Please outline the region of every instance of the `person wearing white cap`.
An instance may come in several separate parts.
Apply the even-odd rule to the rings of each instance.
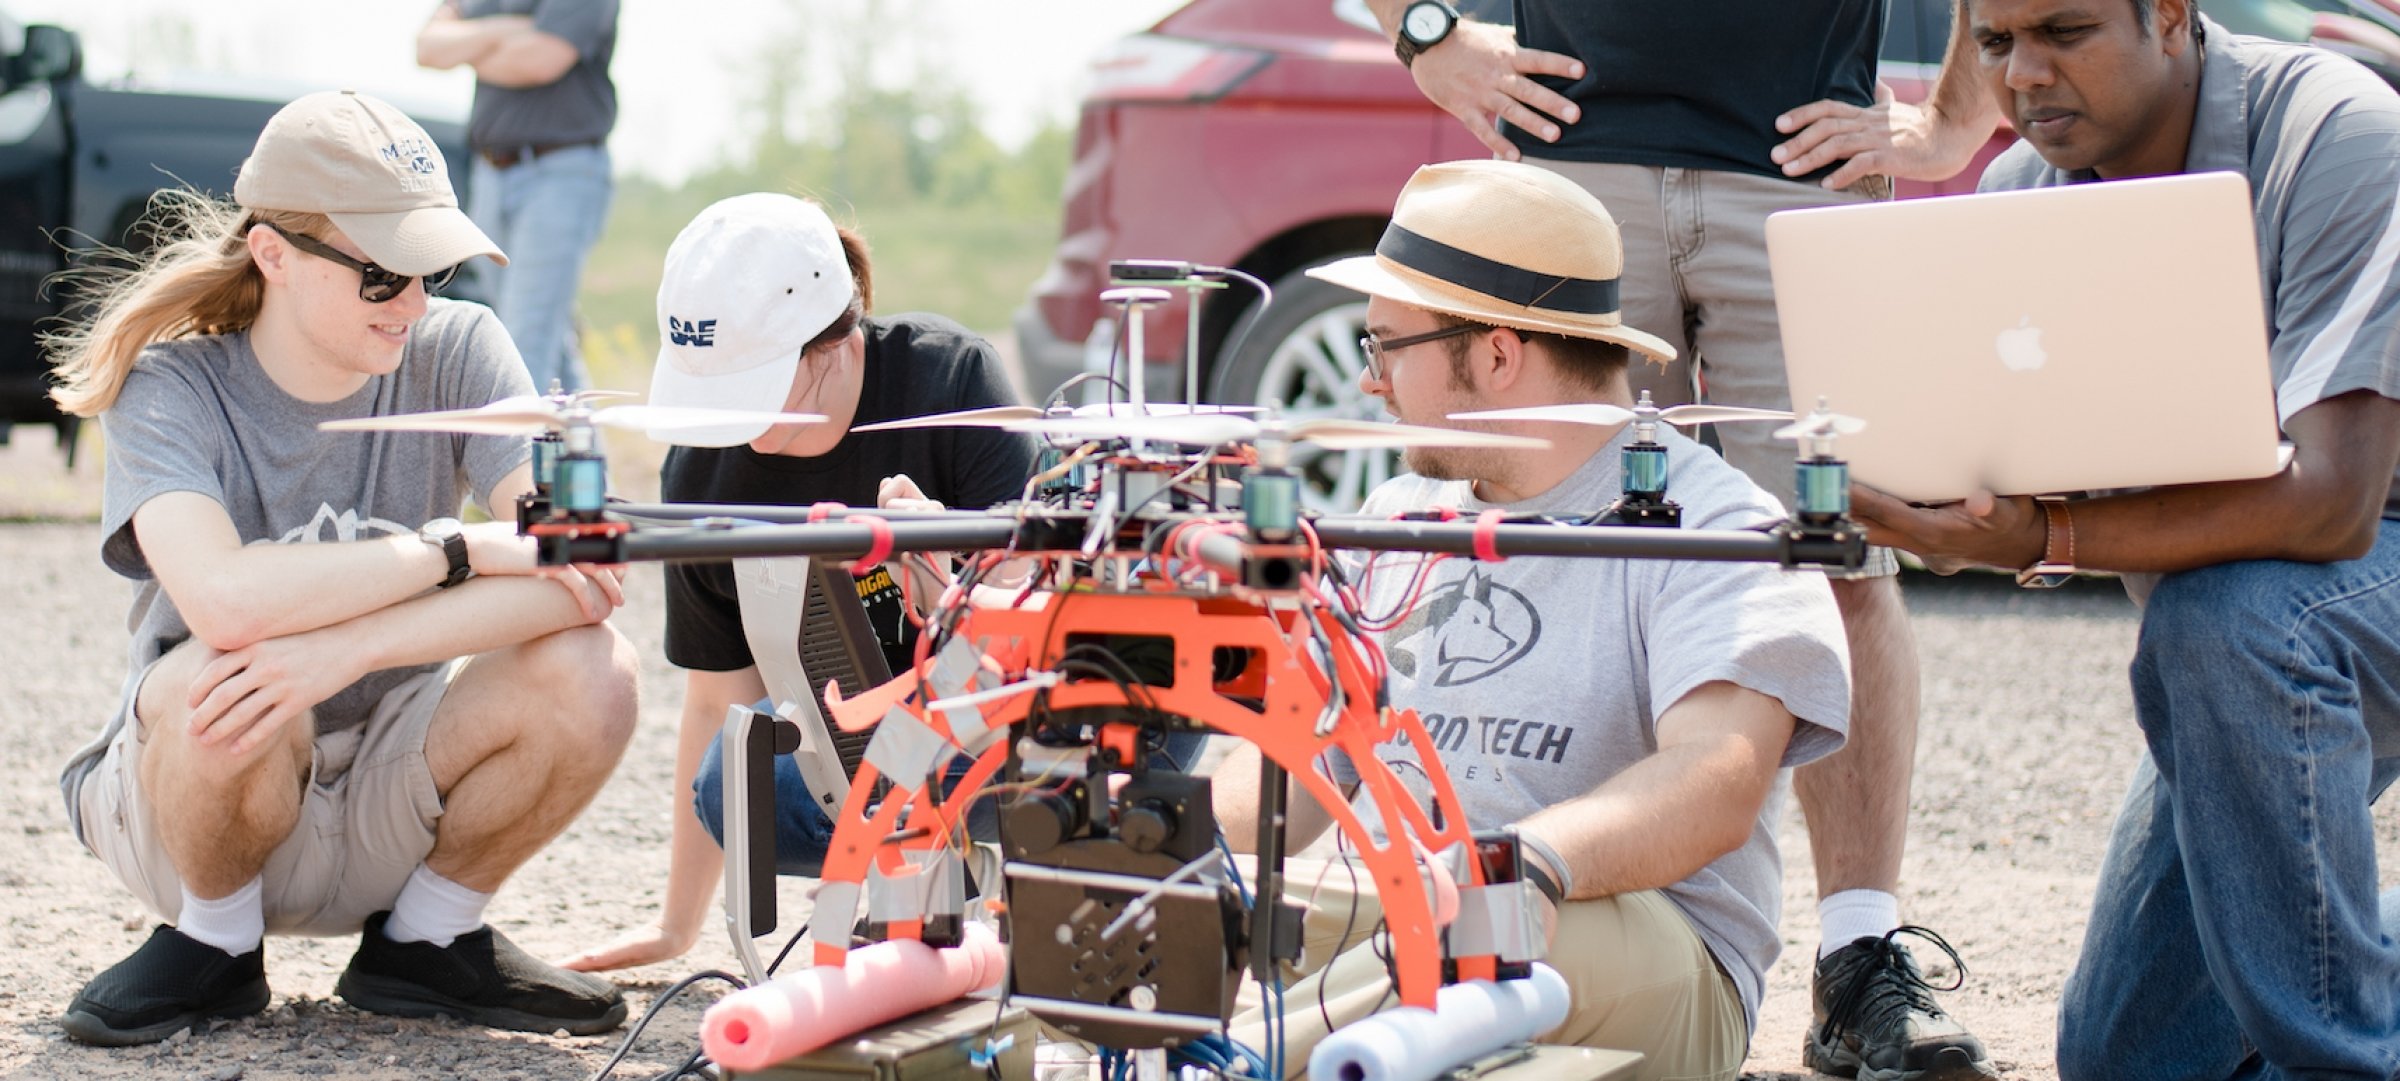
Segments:
[[[756,409],[772,406],[829,417],[816,426],[735,425],[678,431],[661,473],[662,497],[679,502],[979,508],[1018,497],[1035,465],[1032,437],[982,428],[852,433],[854,425],[1016,402],[998,357],[987,342],[948,319],[928,314],[870,315],[874,293],[870,249],[857,232],[836,225],[817,203],[785,194],[753,193],[724,199],[697,214],[668,249],[657,305],[661,344],[649,400],[656,405]],[[565,961],[572,969],[605,970],[669,959],[688,951],[705,924],[721,865],[721,753],[715,741],[728,706],[765,699],[766,689],[744,632],[732,567],[720,563],[668,565],[665,655],[687,674],[674,792],[697,791],[690,808],[675,813],[669,885],[658,922]],[[776,765],[778,869],[791,874],[816,874],[830,838],[831,824],[805,789],[795,760],[784,755]],[[904,613],[903,589],[885,567],[856,569],[860,597],[894,671],[913,663],[914,629]]]
[[[1837,750],[1849,725],[1847,649],[1826,578],[1763,564],[1535,558],[1489,563],[1385,555],[1363,574],[1364,610],[1407,614],[1377,638],[1391,664],[1391,703],[1419,711],[1474,829],[1517,828],[1552,964],[1572,989],[1567,1021],[1543,1041],[1642,1052],[1638,1078],[1732,1078],[1739,1074],[1778,937],[1782,866],[1773,839],[1789,768]],[[1404,187],[1376,253],[1315,268],[1310,275],[1368,294],[1363,386],[1404,423],[1538,435],[1552,444],[1546,451],[1410,451],[1405,474],[1371,493],[1362,515],[1432,510],[1583,517],[1617,499],[1630,428],[1450,419],[1474,411],[1593,401],[1632,406],[1627,370],[1632,357],[1671,358],[1670,346],[1621,320],[1617,292],[1624,261],[1616,224],[1601,202],[1554,172],[1507,161],[1425,165]],[[1325,1033],[1390,1002],[1386,966],[1369,940],[1376,910],[1353,876],[1294,867],[1285,880],[1314,897],[1303,931],[1312,976],[1283,994],[1286,1062],[1295,1070]],[[1748,529],[1784,517],[1778,502],[1707,448],[1660,428],[1686,527]],[[1254,749],[1244,748],[1215,770],[1218,818],[1228,840],[1255,837]],[[1304,846],[1329,820],[1312,801],[1292,808],[1290,844]],[[1412,749],[1395,741],[1375,749],[1401,775],[1418,772]],[[1259,1047],[1263,1015],[1236,1018],[1234,1037]],[[1329,763],[1336,782],[1356,783],[1347,758]]]
[[[161,195],[162,246],[128,271],[91,278],[89,319],[50,340],[62,408],[101,420],[108,438],[101,560],[135,582],[130,667],[119,706],[61,777],[71,829],[166,924],[75,996],[60,1022],[71,1039],[110,1046],[156,1042],[209,1019],[258,1013],[269,1004],[263,935],[360,935],[335,990],[357,1008],[402,1016],[444,1015],[510,1029],[595,1033],[620,1025],[626,1006],[611,983],[542,964],[482,922],[491,893],[578,814],[612,771],[633,730],[635,677],[630,645],[603,622],[623,598],[613,571],[537,570],[530,545],[505,519],[532,481],[524,437],[320,431],[322,421],[477,406],[533,391],[505,332],[487,309],[429,295],[462,262],[503,254],[457,207],[444,159],[421,128],[387,103],[342,91],[306,96],[274,115],[238,175],[231,205],[187,190]],[[453,516],[470,496],[501,520],[462,527]]]

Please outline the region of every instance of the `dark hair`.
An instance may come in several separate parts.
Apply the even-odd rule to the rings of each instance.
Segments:
[[[1527,343],[1541,346],[1569,382],[1595,392],[1605,392],[1630,363],[1631,353],[1625,345],[1596,339],[1507,327]],[[1500,326],[1434,312],[1434,316],[1443,327],[1474,326],[1477,332],[1443,340],[1451,360],[1450,379],[1454,387],[1464,389],[1469,386],[1468,361],[1472,341]]]
[[[848,337],[872,308],[872,272],[869,246],[861,235],[848,226],[836,226],[837,234],[841,242],[845,259],[854,283],[854,293],[849,305],[827,327],[808,342],[802,352],[807,352]]]

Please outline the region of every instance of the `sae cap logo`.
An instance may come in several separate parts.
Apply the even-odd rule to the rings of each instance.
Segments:
[[[670,342],[676,346],[711,347],[715,345],[717,319],[689,320],[668,316]]]

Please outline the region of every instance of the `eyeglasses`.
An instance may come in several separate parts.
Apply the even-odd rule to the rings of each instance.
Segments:
[[[1475,333],[1485,328],[1476,324],[1468,323],[1404,337],[1379,340],[1372,335],[1362,335],[1359,342],[1369,377],[1380,382],[1385,378],[1384,356],[1392,351],[1428,342]]]
[[[290,233],[271,223],[262,223],[300,250],[358,272],[362,276],[358,296],[369,303],[385,303],[399,296],[417,276],[401,275],[372,263],[360,261],[314,238]],[[423,277],[429,293],[437,292],[452,279],[459,267],[453,266]]]

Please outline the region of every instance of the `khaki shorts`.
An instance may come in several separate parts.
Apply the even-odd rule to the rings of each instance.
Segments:
[[[1568,1019],[1538,1042],[1640,1052],[1645,1057],[1634,1076],[1642,1081],[1731,1080],[1737,1077],[1751,1036],[1738,992],[1681,912],[1657,890],[1564,904],[1547,962],[1565,978],[1572,996]],[[1284,992],[1287,1075],[1301,1075],[1310,1052],[1327,1034],[1326,1016],[1336,1028],[1399,1003],[1383,961],[1366,937],[1381,915],[1366,870],[1350,875],[1338,863],[1296,858],[1286,862],[1286,900],[1306,901],[1302,965],[1316,970]],[[1263,1046],[1265,1014],[1246,1008],[1230,1022],[1232,1037],[1254,1048]],[[1255,862],[1247,855],[1236,858],[1245,876],[1254,875]],[[1255,985],[1245,980],[1244,1006],[1254,1002]]]
[[[1794,181],[1740,172],[1526,158],[1577,183],[1601,201],[1619,223],[1625,250],[1621,310],[1626,325],[1654,334],[1676,348],[1679,358],[1665,369],[1637,358],[1631,373],[1635,390],[1649,390],[1660,407],[1697,401],[1701,383],[1711,403],[1779,410],[1792,409],[1765,240],[1765,220],[1778,211],[1889,200],[1892,186],[1880,176],[1841,191],[1827,191],[1812,181]],[[1796,494],[1795,445],[1772,438],[1776,424],[1737,423],[1712,426],[1727,461],[1788,507]],[[1834,579],[1897,575],[1899,562],[1889,549],[1873,548],[1860,572],[1828,572]]]
[[[463,663],[463,658],[409,679],[386,694],[363,725],[319,736],[314,744],[312,773],[295,831],[271,853],[262,874],[266,928],[272,933],[321,936],[354,935],[372,913],[389,908],[412,872],[433,848],[442,802],[424,753],[427,735],[437,708]],[[122,707],[124,724],[78,793],[85,843],[155,915],[172,924],[179,914],[183,886],[156,828],[152,808],[140,785],[138,765],[143,746],[142,727],[133,713],[139,685]]]

